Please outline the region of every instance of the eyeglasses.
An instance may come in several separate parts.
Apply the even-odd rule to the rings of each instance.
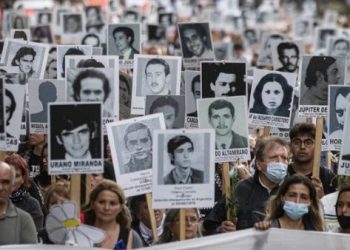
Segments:
[[[310,139],[303,140],[299,139],[293,139],[291,142],[292,146],[298,147],[302,147],[301,146],[303,143],[305,147],[310,147],[314,144],[314,140]]]

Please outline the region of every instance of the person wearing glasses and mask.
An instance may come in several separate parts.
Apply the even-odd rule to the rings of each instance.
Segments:
[[[334,192],[337,185],[333,183],[335,180],[335,176],[333,172],[324,166],[320,166],[320,173],[319,177],[313,176],[312,172],[313,168],[314,153],[315,145],[315,137],[316,129],[313,124],[303,123],[298,123],[293,126],[290,131],[289,135],[291,143],[292,161],[288,168],[289,175],[300,174],[306,176],[310,178],[313,184],[316,189],[319,200],[323,195]]]

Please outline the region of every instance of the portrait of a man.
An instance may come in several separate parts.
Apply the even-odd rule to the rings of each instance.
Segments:
[[[235,63],[202,63],[202,88],[203,92],[202,94],[203,98],[212,97],[230,96],[245,95],[246,92],[246,88],[244,80],[245,70],[245,64],[243,63],[239,64]]]
[[[331,132],[329,136],[331,138],[339,139],[343,137],[343,132],[345,120],[346,110],[347,106],[350,102],[350,87],[349,89],[347,85],[346,87],[342,87],[338,88],[335,94],[334,98],[333,107],[333,111],[331,111],[330,115],[334,115],[336,119],[335,123],[334,125],[330,124],[330,132]]]
[[[39,96],[39,99],[42,105],[42,111],[32,114],[31,115],[31,122],[43,123],[47,123],[48,107],[48,103],[57,101],[57,91],[56,87],[52,82],[48,81],[43,81],[39,86],[38,92]]]
[[[210,125],[215,129],[216,139],[216,144],[215,148],[220,149],[243,148],[248,147],[248,142],[247,138],[240,135],[232,130],[232,127],[236,119],[235,114],[235,108],[231,102],[224,100],[220,99],[216,100],[209,105],[208,112],[208,116]]]
[[[151,58],[146,64],[145,68],[145,72],[146,80],[148,88],[152,94],[157,95],[169,95],[171,91],[170,88],[170,67],[167,61],[163,59],[159,58]]]
[[[124,139],[125,147],[128,151],[130,153],[130,157],[129,161],[125,164],[121,166],[120,171],[121,174],[134,172],[153,168],[152,167],[152,135],[150,130],[146,124],[139,122],[130,124],[125,130]]]
[[[67,34],[75,34],[81,32],[83,32],[83,24],[82,15],[80,14],[63,14],[63,21],[64,33]]]
[[[179,24],[179,30],[182,48],[183,56],[185,58],[213,58],[213,51],[211,39],[209,31],[209,27],[207,23],[185,23],[183,24]]]
[[[139,54],[139,51],[133,47],[135,39],[135,36],[134,31],[132,28],[125,26],[118,26],[120,27],[116,27],[113,31],[112,34],[119,59],[133,59],[135,54]]]
[[[328,85],[332,85],[343,84],[341,82],[342,76],[341,76],[339,67],[335,58],[333,57],[312,56],[307,66],[305,76],[304,83],[304,87],[302,84],[302,91],[304,89],[300,102],[301,105],[327,105],[328,101]]]
[[[317,49],[322,49],[326,48],[328,36],[329,37],[335,36],[336,32],[336,29],[330,28],[320,28],[322,29],[318,29],[318,32]]]
[[[191,81],[191,93],[194,99],[195,103],[196,103],[197,100],[201,98],[201,90],[200,79],[200,75],[196,75]],[[195,111],[187,114],[187,116],[194,117],[198,117],[197,108],[195,104]]]
[[[292,72],[290,73],[296,72],[298,71],[299,61],[299,49],[297,45],[295,43],[291,42],[282,42],[277,45],[278,58],[280,62],[282,65],[282,67],[278,68],[277,71],[288,72]]]
[[[33,76],[35,72],[33,68],[34,61],[37,54],[35,50],[33,48],[29,47],[21,47],[16,53],[11,63],[12,66],[18,66],[21,72],[25,74],[27,79]]]
[[[184,135],[178,135],[173,137],[168,141],[167,146],[167,150],[171,165],[175,167],[164,177],[163,181],[165,185],[180,184],[202,184],[204,175],[202,170],[199,170],[193,167],[192,159],[195,152],[194,144],[190,138]]]
[[[51,144],[52,142],[51,151],[51,159],[56,160],[82,160],[80,159],[88,160],[101,158],[101,131],[100,127],[101,123],[101,118],[100,108],[99,104],[91,104],[92,106],[86,104],[80,105],[69,104],[65,105],[50,105],[50,116]]]
[[[78,102],[100,102],[105,103],[109,97],[111,92],[111,86],[109,80],[105,74],[100,71],[93,69],[89,68],[79,72],[75,78],[72,84],[73,94],[73,99]],[[112,116],[112,112],[110,112],[104,108],[103,117],[108,117]]]
[[[346,57],[349,55],[350,49],[350,40],[342,38],[338,38],[340,39],[335,39],[331,45],[330,55],[336,57]]]
[[[260,49],[259,58],[259,64],[262,65],[272,65],[272,54],[271,49],[272,41],[282,41],[284,40],[284,36],[280,34],[271,34],[267,36],[266,36],[265,40],[264,40]]]

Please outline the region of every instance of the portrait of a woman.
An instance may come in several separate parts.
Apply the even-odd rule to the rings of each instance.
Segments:
[[[289,117],[292,98],[293,88],[288,84],[287,80],[283,75],[276,73],[269,73],[261,78],[256,87],[253,95],[254,99],[254,103],[252,108],[250,109],[250,113],[264,114],[269,115],[278,116]]]

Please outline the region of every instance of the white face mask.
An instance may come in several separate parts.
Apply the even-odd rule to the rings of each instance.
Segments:
[[[265,174],[268,179],[273,182],[277,184],[278,184],[284,179],[287,174],[287,168],[288,168],[287,164],[280,162],[271,162],[267,164],[266,174],[265,172]]]

